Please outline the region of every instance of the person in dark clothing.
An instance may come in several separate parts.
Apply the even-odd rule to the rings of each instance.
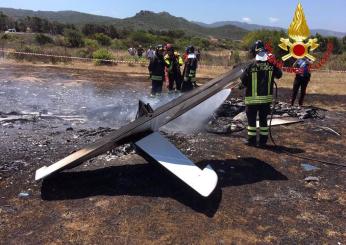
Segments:
[[[280,79],[282,76],[282,71],[272,64],[268,62],[268,54],[265,49],[262,41],[257,41],[250,52],[255,56],[255,61],[248,65],[248,66],[244,71],[241,76],[242,87],[246,87],[245,96],[246,112],[248,120],[248,145],[252,146],[256,146],[257,142],[257,114],[259,114],[260,133],[259,146],[265,146],[268,139],[269,130],[267,122],[267,118],[270,112],[270,107],[273,97],[273,89],[274,79]]]
[[[311,77],[311,74],[309,70],[309,66],[311,63],[310,59],[304,58],[303,59],[299,59],[295,62],[294,66],[295,68],[299,68],[299,72],[297,73],[294,81],[292,94],[291,101],[291,106],[294,106],[295,101],[300,87],[301,91],[301,92],[299,100],[299,106],[303,106],[304,100],[306,94],[306,90]]]
[[[150,78],[152,81],[152,85],[151,96],[160,95],[162,92],[162,88],[165,75],[165,63],[163,55],[164,50],[162,45],[158,45],[156,49],[155,55],[150,61],[148,68],[150,76]]]
[[[140,59],[143,55],[144,51],[144,50],[142,46],[140,44],[137,50],[137,54]]]
[[[184,76],[184,82],[183,80],[181,91],[184,92],[191,91],[196,85],[196,72],[198,64],[197,58],[195,54],[195,50],[193,46],[189,46],[186,50],[185,65],[183,74]]]
[[[169,43],[166,47],[166,54],[164,58],[167,67],[168,79],[168,88],[169,92],[175,91],[174,90],[174,81],[176,86],[176,90],[180,91],[181,90],[182,80],[182,76],[180,68],[184,63],[182,58],[179,53],[174,51],[174,48]]]

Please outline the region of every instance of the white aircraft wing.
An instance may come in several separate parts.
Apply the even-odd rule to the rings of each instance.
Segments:
[[[209,165],[203,170],[198,167],[182,153],[171,143],[166,139],[158,132],[155,132],[135,143],[135,145],[158,162],[160,164],[184,182],[200,194],[205,197],[209,196],[213,191],[217,185],[218,177],[215,171]]]

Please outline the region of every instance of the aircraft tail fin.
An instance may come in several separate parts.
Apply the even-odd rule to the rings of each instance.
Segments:
[[[139,105],[137,113],[136,118],[137,119],[143,116],[145,116],[149,114],[154,112],[154,111],[148,102],[148,104],[145,104],[143,101],[139,100]]]

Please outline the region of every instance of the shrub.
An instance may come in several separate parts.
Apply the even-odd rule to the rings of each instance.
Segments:
[[[93,52],[89,52],[91,51],[87,49],[81,49],[77,51],[76,54],[77,57],[88,58],[93,58]]]
[[[237,64],[241,62],[241,60],[240,55],[238,50],[234,50],[236,51],[233,51],[233,55],[231,57],[231,61],[233,64]]]
[[[8,33],[4,34],[1,36],[1,40],[12,41],[14,41],[18,39],[16,35],[10,34],[6,34]]]
[[[96,33],[94,36],[94,37],[101,46],[110,46],[112,42],[112,39],[108,36],[102,33]]]
[[[23,61],[25,60],[30,61],[34,61],[38,58],[37,56],[33,56],[24,54],[19,54],[17,53],[9,56],[12,57],[18,61]],[[15,49],[16,52],[31,53],[37,53],[39,52],[38,48],[31,46],[24,46]]]
[[[116,50],[121,49],[125,49],[126,51],[127,47],[125,43],[124,42],[124,41],[118,39],[114,39],[116,40],[113,40],[111,47],[111,48]]]
[[[67,44],[64,36],[58,35],[60,36],[55,37],[55,45],[60,46],[67,46]]]
[[[93,58],[98,60],[95,61],[96,66],[97,65],[112,65],[112,62],[108,61],[104,61],[113,59],[113,56],[108,50],[104,49],[99,49],[93,53]]]
[[[280,38],[283,37],[283,38],[287,37],[287,35],[284,31],[268,30],[262,29],[264,30],[258,30],[250,32],[243,38],[243,46],[244,50],[249,50],[251,46],[255,43],[256,40],[261,40],[266,43],[270,43],[276,56],[282,56],[282,54],[284,54],[280,48],[279,49]]]
[[[139,44],[145,45],[149,45],[157,42],[157,40],[156,36],[146,32],[142,31],[138,31],[133,33],[132,32],[131,39],[133,46],[137,46]]]
[[[49,36],[42,34],[36,34],[35,37],[35,41],[40,45],[44,45],[49,43],[53,43],[53,39]]]
[[[98,42],[96,40],[90,39],[85,39],[85,46],[87,49],[95,51],[100,48]]]
[[[67,29],[64,31],[65,41],[67,45],[68,46],[74,48],[82,47],[84,46],[84,42],[83,38],[82,33],[76,30],[71,29]]]

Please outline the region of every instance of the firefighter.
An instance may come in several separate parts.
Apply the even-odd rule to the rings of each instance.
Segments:
[[[298,59],[293,66],[299,69],[299,72],[296,74],[294,82],[291,100],[291,105],[293,108],[299,89],[300,88],[301,88],[301,92],[299,100],[299,106],[303,106],[304,100],[306,94],[306,90],[311,77],[311,74],[309,70],[309,65],[313,64],[312,63],[309,59],[305,58],[301,59]]]
[[[185,65],[183,74],[184,78],[182,85],[181,91],[184,92],[192,90],[195,87],[197,87],[196,82],[196,72],[198,64],[197,58],[195,52],[194,46],[190,46],[186,48],[186,50]]]
[[[259,146],[265,146],[268,139],[269,130],[267,122],[267,118],[270,112],[270,106],[272,102],[273,94],[273,88],[274,78],[279,79],[282,77],[282,71],[272,64],[268,62],[268,54],[265,49],[263,42],[259,40],[252,46],[251,52],[256,59],[246,68],[241,77],[242,86],[246,88],[245,95],[246,112],[248,120],[248,145],[253,146],[257,146],[257,127],[256,123],[257,119],[257,114],[259,114],[260,131]]]
[[[152,97],[158,95],[162,94],[162,88],[165,75],[165,63],[163,54],[164,50],[162,45],[158,45],[155,52],[155,56],[151,59],[148,67],[150,78],[152,81],[152,86],[151,95]]]
[[[174,91],[174,82],[175,84],[175,89],[179,91],[181,90],[182,78],[180,67],[184,64],[183,60],[178,52],[175,52],[175,51],[172,45],[168,44],[166,46],[166,54],[164,58],[167,68],[168,86],[167,86],[170,93]]]

